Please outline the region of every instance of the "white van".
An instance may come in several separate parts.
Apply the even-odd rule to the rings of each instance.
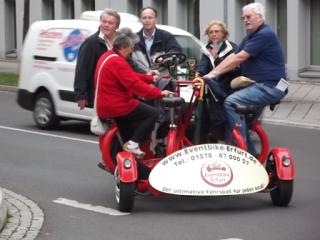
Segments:
[[[76,105],[73,88],[75,68],[79,47],[86,38],[98,30],[100,11],[91,11],[82,13],[82,18],[78,20],[60,20],[40,21],[33,23],[30,27],[23,46],[20,67],[17,102],[22,108],[33,111],[34,120],[38,126],[43,129],[48,129],[52,128],[58,124],[60,120],[76,119],[81,120],[90,120],[92,116],[92,108],[87,108],[80,110]],[[181,29],[162,25],[158,25],[157,27],[171,32],[176,38],[188,58],[192,57],[199,60],[203,44],[191,34]],[[130,27],[134,32],[138,32],[142,27],[137,16],[125,13],[120,13],[121,19],[121,23],[120,27]]]

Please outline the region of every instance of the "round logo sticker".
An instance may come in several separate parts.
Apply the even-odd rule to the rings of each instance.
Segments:
[[[217,160],[215,161],[210,160],[203,165],[201,169],[201,175],[203,180],[208,184],[215,187],[223,187],[227,186],[232,182],[233,178],[233,174],[232,170],[229,165],[222,161]]]
[[[87,36],[80,31],[79,29],[75,29],[69,34],[67,38],[62,44],[63,46],[65,59],[69,62],[71,62],[75,60],[77,58],[80,46]]]

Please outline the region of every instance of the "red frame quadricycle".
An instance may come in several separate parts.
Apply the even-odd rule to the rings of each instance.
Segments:
[[[143,159],[138,159],[131,153],[122,150],[122,141],[117,128],[114,124],[105,135],[99,137],[99,144],[103,162],[97,165],[114,176],[115,195],[119,210],[125,212],[130,212],[133,208],[136,194],[159,196],[166,194],[201,196],[234,195],[258,192],[270,192],[271,199],[274,205],[281,206],[286,206],[291,202],[295,172],[294,161],[289,150],[285,148],[277,147],[270,150],[268,136],[257,118],[251,126],[251,131],[257,134],[260,144],[260,153],[258,159],[248,153],[246,144],[237,127],[233,128],[233,137],[235,146],[219,143],[201,142],[201,134],[206,134],[201,131],[201,116],[205,85],[204,79],[196,78],[190,80],[175,79],[175,96],[163,98],[161,104],[165,114],[165,120],[156,124],[156,128],[147,141],[141,147],[147,153]],[[170,53],[160,57],[172,68],[179,62],[176,58],[180,53]]]

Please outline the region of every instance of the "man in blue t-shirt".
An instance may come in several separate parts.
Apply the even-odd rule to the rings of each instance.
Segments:
[[[265,25],[265,11],[264,6],[260,3],[252,3],[243,7],[242,11],[242,15],[248,35],[241,42],[236,53],[230,55],[219,65],[203,78],[216,78],[220,75],[230,71],[241,64],[242,75],[255,81],[255,83],[230,95],[225,99],[224,106],[228,124],[226,132],[226,142],[230,144],[232,131],[236,123],[240,123],[240,131],[247,142],[249,150],[253,155],[257,156],[254,146],[250,140],[248,131],[246,127],[246,123],[235,110],[233,106],[234,103],[244,105],[254,105],[260,107],[261,113],[265,106],[278,102],[285,96],[288,84],[285,80],[286,76],[285,71],[285,64],[284,57],[281,45],[276,35],[269,26]]]

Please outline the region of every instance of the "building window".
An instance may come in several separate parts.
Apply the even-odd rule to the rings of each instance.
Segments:
[[[67,19],[74,19],[75,15],[74,10],[74,0],[63,0],[62,3],[62,18]]]
[[[142,0],[137,0],[135,1],[128,1],[128,6],[129,4],[128,8],[129,12],[135,15],[139,16],[139,13],[142,8],[143,8],[143,4]]]
[[[43,13],[42,15],[44,20],[53,20],[55,18],[54,11],[54,0],[42,0],[43,9]]]
[[[82,7],[81,11],[91,11],[95,10],[95,0],[82,0]]]
[[[187,13],[187,30],[192,33],[197,37],[200,38],[200,33],[199,14],[199,0],[188,0]]]
[[[284,53],[285,59],[287,59],[287,0],[278,0],[277,3],[277,34],[280,41],[282,45]]]
[[[4,10],[5,18],[5,25],[4,23],[5,29],[5,51],[6,57],[10,57],[15,58],[16,56],[17,41],[16,36],[16,8],[15,1],[13,0],[6,0],[5,3],[5,12]]]
[[[167,25],[168,23],[168,0],[154,0],[153,2],[153,6],[158,12],[158,23],[161,24]]]
[[[319,46],[320,40],[320,30],[319,32],[320,26],[320,1],[316,0],[311,0],[310,21],[310,39],[311,43],[310,44],[311,48],[310,55],[311,59],[310,60],[311,65],[320,65],[320,44]]]

